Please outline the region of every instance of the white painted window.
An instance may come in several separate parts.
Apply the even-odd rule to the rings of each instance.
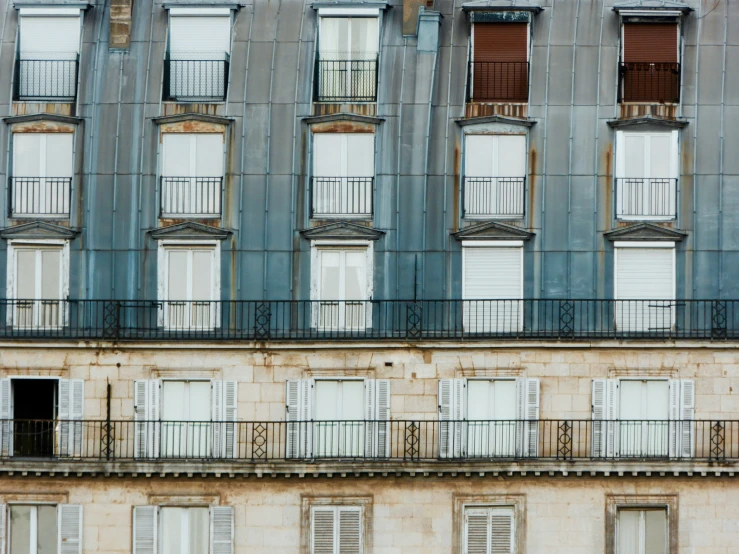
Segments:
[[[677,211],[677,182],[679,174],[678,147],[678,130],[664,132],[637,132],[617,131],[616,136],[616,203],[617,217],[621,219],[640,220],[658,220],[675,219]]]
[[[361,507],[349,506],[313,506],[311,510],[311,554],[361,554],[363,550],[363,511]]]
[[[12,144],[13,164],[11,185],[12,201],[11,205],[12,215],[16,217],[32,216],[34,217],[45,216],[55,217],[69,215],[71,182],[73,174],[73,133],[14,133]]]
[[[350,331],[363,329],[371,324],[371,307],[369,301],[372,289],[372,249],[370,244],[344,247],[334,246],[314,246],[312,260],[312,300],[318,301],[313,304],[313,325],[320,329]]]
[[[224,135],[220,133],[163,133],[162,138],[163,143],[162,156],[162,170],[161,211],[163,217],[214,216],[220,215],[223,174],[223,147]]]
[[[464,514],[464,554],[515,554],[515,527],[514,508],[507,506],[497,506],[493,507],[465,507]]]
[[[463,244],[463,272],[464,328],[467,333],[510,333],[520,331],[523,327],[523,246],[521,241],[480,242],[468,241]]]
[[[526,166],[526,135],[478,135],[468,134],[465,139],[464,217],[503,217],[507,218],[524,216],[524,201]]]
[[[8,554],[81,554],[82,518],[82,507],[78,505],[61,504],[57,505],[49,504],[12,504],[7,506],[8,530],[7,536]],[[6,515],[6,505],[0,505],[0,514],[4,526]]]
[[[65,325],[68,310],[64,301],[69,295],[69,244],[65,241],[50,241],[43,243],[19,241],[10,241],[8,251],[8,280],[7,287],[9,298],[13,299],[13,307],[8,314],[9,324],[22,328],[54,328]]]
[[[335,59],[339,60],[354,59],[361,59],[365,57],[376,56],[379,44],[379,26],[377,17],[320,17],[319,42],[319,52],[321,59]]]
[[[170,329],[211,329],[217,326],[219,310],[217,304],[220,297],[220,250],[218,244],[196,245],[178,245],[170,243],[160,246],[160,263],[159,282],[160,299],[163,304],[163,325]]]
[[[675,243],[659,243],[615,242],[615,273],[616,329],[622,332],[669,332],[674,323],[674,301],[676,292],[675,275]]]
[[[390,386],[388,380],[360,379],[304,379],[288,381],[286,389],[287,427],[287,458],[334,457],[385,457],[389,455],[390,443]]]
[[[233,508],[226,506],[135,506],[133,512],[133,554],[234,554],[234,525]]]
[[[313,137],[314,159],[314,173],[312,185],[312,216],[367,216],[372,214],[372,202],[375,150],[375,133],[314,133]]]
[[[206,554],[209,549],[209,509],[205,507],[161,507],[160,512],[160,519],[161,531],[160,536],[161,554]]]
[[[209,457],[211,441],[211,381],[186,381],[164,380],[161,387],[161,425],[162,457],[187,457],[204,458]]]
[[[616,525],[617,529],[617,546],[616,550],[617,554],[667,554],[669,550],[668,543],[668,530],[667,509],[654,507],[656,508],[634,509],[618,508]]]
[[[439,381],[438,397],[439,415],[439,453],[441,458],[536,456],[538,451],[539,389],[539,380],[534,378],[512,379],[443,379]]]

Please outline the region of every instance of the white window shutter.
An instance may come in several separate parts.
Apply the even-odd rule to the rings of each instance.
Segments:
[[[377,430],[377,447],[375,453],[376,457],[382,458],[391,456],[391,445],[390,441],[391,435],[390,410],[390,380],[381,379],[375,381],[377,406],[376,410]]]
[[[134,506],[133,511],[133,554],[156,554],[158,545],[157,536],[157,506]]]
[[[490,533],[490,529],[488,517],[488,509],[483,508],[477,509],[469,509],[465,510],[465,521],[464,554],[489,554]]]
[[[286,451],[287,458],[303,458],[312,456],[312,422],[312,405],[313,379],[302,379],[300,380],[288,380],[286,389],[287,440]]]
[[[376,426],[375,422],[376,418],[376,383],[374,379],[367,379],[364,381],[365,393],[365,422],[364,426],[365,442],[365,456],[370,457],[374,457],[376,452],[377,446]]]
[[[353,507],[338,507],[338,547],[337,554],[361,554],[362,550],[362,533],[361,508],[352,506]]]
[[[78,420],[70,424],[69,455],[79,457],[83,455],[84,426],[81,420],[84,418],[84,380],[80,379],[72,379],[70,382],[70,420]]]
[[[151,445],[149,452],[152,457],[159,457],[160,435],[160,390],[161,384],[160,380],[154,379],[149,380],[148,411],[147,417],[149,421],[150,431],[149,430]]]
[[[0,553],[4,554],[8,551],[6,546],[7,540],[7,529],[8,525],[7,518],[7,504],[0,504]]]
[[[232,507],[214,506],[210,508],[211,524],[211,531],[210,535],[211,539],[210,554],[234,554],[234,515]]]
[[[82,506],[78,505],[64,504],[60,504],[57,511],[58,521],[58,548],[57,552],[60,554],[81,554],[82,550]]]
[[[71,449],[70,444],[70,425],[69,421],[71,416],[71,402],[70,379],[59,379],[59,386],[58,413],[59,424],[58,451],[59,456],[69,456]]]
[[[211,416],[212,438],[213,445],[212,446],[213,458],[221,457],[223,450],[223,437],[221,423],[223,420],[223,382],[220,380],[211,380]]]
[[[605,422],[607,409],[606,379],[593,379],[592,384],[591,409],[592,417],[591,457],[600,458],[606,456],[606,437],[607,431]]]
[[[680,395],[679,418],[681,422],[680,437],[680,445],[679,456],[685,458],[692,458],[694,455],[695,432],[693,423],[695,410],[695,385],[693,380],[684,379],[679,381],[680,387]]]
[[[509,508],[494,508],[490,510],[490,550],[491,554],[513,554],[514,550],[514,517],[513,510]]]
[[[159,444],[159,392],[160,384],[159,380],[135,380],[134,385],[134,410],[135,430],[134,457],[157,457]]]
[[[539,408],[539,379],[533,378],[520,378],[516,380],[517,392],[517,400],[518,422],[520,451],[522,456],[527,457],[535,457],[538,452],[538,430]]]
[[[441,379],[439,383],[439,390],[438,395],[440,428],[439,432],[440,448],[440,457],[445,458],[463,456],[464,426],[463,421],[466,415],[465,407],[466,385],[466,379]]]
[[[608,422],[606,425],[606,457],[613,457],[618,455],[619,429],[618,430],[619,408],[619,381],[616,379],[608,379],[606,382],[606,389],[607,403],[606,418]]]
[[[315,507],[312,509],[311,526],[311,554],[335,554],[335,521],[336,507]]]
[[[224,403],[223,412],[224,421],[226,422],[223,430],[224,438],[224,457],[229,458],[233,458],[236,454],[237,424],[238,386],[237,381],[231,380],[227,380],[223,382],[223,399]]]
[[[12,455],[12,418],[11,381],[8,377],[0,380],[0,456],[6,457]]]

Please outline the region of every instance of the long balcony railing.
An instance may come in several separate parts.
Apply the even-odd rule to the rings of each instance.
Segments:
[[[50,53],[45,59],[26,59],[22,58],[16,60],[14,88],[14,99],[24,101],[43,101],[72,102],[76,97],[76,92],[78,76],[78,57],[75,53],[58,59],[57,54]]]
[[[222,177],[161,177],[161,217],[170,218],[193,217],[217,217],[221,215]]]
[[[81,460],[219,460],[253,462],[269,462],[335,459],[441,462],[448,460],[488,462],[498,460],[627,461],[659,460],[681,462],[739,460],[739,420],[647,420],[595,421],[587,419],[536,420],[432,421],[419,420],[363,421],[246,421],[224,422],[199,421],[63,420],[0,420],[1,458],[33,458]]]
[[[525,177],[464,177],[463,193],[464,197],[464,216],[469,218],[480,217],[494,217],[517,218],[523,217],[525,208]]]
[[[681,68],[679,63],[655,62],[631,62],[627,63],[620,63],[619,69],[620,77],[619,102],[668,103],[678,103],[680,99],[680,74]]]
[[[164,63],[164,100],[188,102],[220,102],[225,100],[228,80],[230,56],[226,53],[212,53],[203,53],[168,54]]]
[[[311,182],[311,217],[346,217],[350,216],[367,217],[372,215],[372,202],[374,177],[312,177]]]
[[[194,301],[64,300],[6,300],[0,301],[0,338],[54,338],[120,340],[474,340],[482,339],[537,340],[641,339],[646,340],[682,339],[739,340],[739,300],[585,300],[551,299],[497,300],[281,301]]]
[[[528,102],[529,78],[529,62],[505,62],[471,61],[468,68],[468,102],[498,102],[521,103]]]
[[[321,54],[316,60],[314,81],[315,85],[314,97],[316,102],[375,102],[377,98],[377,72],[379,56],[375,54],[349,53],[344,54]]]
[[[9,216],[17,218],[34,217],[65,218],[70,216],[70,196],[72,177],[11,177],[9,188],[10,197],[9,208]]]
[[[616,202],[618,218],[633,218],[672,219],[676,217],[677,179],[671,178],[616,178]]]

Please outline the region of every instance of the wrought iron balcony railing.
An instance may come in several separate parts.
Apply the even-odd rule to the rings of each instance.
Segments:
[[[161,204],[160,211],[161,217],[168,218],[195,217],[217,217],[221,215],[222,177],[161,177]]]
[[[72,102],[76,97],[78,75],[79,57],[76,53],[60,58],[58,53],[54,54],[50,53],[47,59],[30,59],[20,58],[15,61],[14,100]]]
[[[476,462],[516,460],[611,461],[739,461],[739,420],[656,421],[650,420],[593,421],[589,419],[537,420],[441,421],[407,420],[375,421],[243,421],[225,422],[195,421],[67,420],[0,420],[1,458],[33,458],[67,460],[215,460],[255,462],[307,461],[325,459],[442,462],[450,460]]]
[[[617,218],[629,219],[648,218],[655,219],[672,219],[676,217],[677,179],[671,178],[616,178],[616,196]]]
[[[211,52],[209,53],[168,54],[164,63],[164,76],[163,80],[164,100],[187,102],[194,102],[203,101],[218,102],[225,101],[228,80],[230,56],[226,53],[218,54]]]
[[[470,61],[468,69],[468,102],[499,102],[522,103],[528,102],[529,80],[529,62],[502,62]]]
[[[311,217],[362,216],[371,216],[374,178],[370,177],[312,177],[311,182]]]
[[[464,177],[463,197],[464,217],[473,218],[499,217],[514,218],[524,217],[525,207],[525,177]]]
[[[573,340],[614,339],[655,340],[674,339],[739,340],[739,300],[603,300],[597,299],[449,300],[322,301],[193,301],[73,300],[5,300],[0,301],[0,338],[54,338],[120,340],[466,340],[490,339],[519,340]]]
[[[377,98],[377,72],[379,56],[375,54],[348,53],[346,54],[323,55],[316,58],[315,74],[314,78],[315,86],[314,96],[316,102],[375,102]]]
[[[70,207],[71,177],[10,177],[9,182],[9,191],[10,197],[9,208],[9,215],[14,218],[35,217],[64,218],[69,217]]]
[[[680,99],[680,74],[681,68],[679,63],[655,62],[631,62],[629,63],[620,63],[619,68],[620,79],[619,94],[619,102],[670,103],[678,103]]]

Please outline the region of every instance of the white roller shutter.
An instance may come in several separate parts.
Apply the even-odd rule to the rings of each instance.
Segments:
[[[79,15],[73,16],[44,16],[22,15],[20,19],[20,51],[21,59],[75,59],[79,51],[80,42],[81,19]]]
[[[231,20],[230,16],[213,16],[171,15],[170,20],[170,53],[174,59],[186,57],[188,59],[223,59],[230,51],[230,34]],[[214,58],[214,54],[220,54],[218,58]]]

